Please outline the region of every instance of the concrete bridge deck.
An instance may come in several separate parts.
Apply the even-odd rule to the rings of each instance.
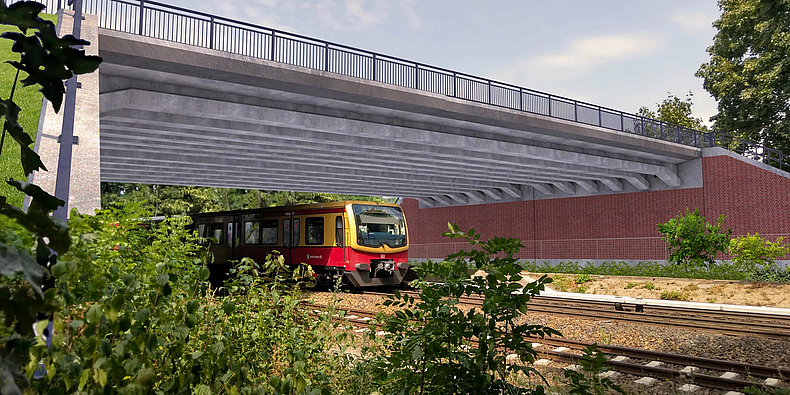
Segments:
[[[104,62],[100,70],[102,181],[157,183],[243,188],[300,190],[418,197],[427,205],[461,204],[524,198],[534,190],[545,196],[606,193],[699,186],[699,178],[687,163],[701,156],[698,148],[502,108],[396,86],[108,30],[99,29],[99,43]]]

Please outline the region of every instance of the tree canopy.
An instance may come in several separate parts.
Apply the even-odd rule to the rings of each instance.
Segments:
[[[131,201],[145,201],[153,207],[154,215],[173,215],[255,208],[346,200],[389,201],[395,200],[378,197],[306,192],[264,191],[248,189],[231,189],[185,186],[157,185],[118,183],[102,183],[102,207],[107,207],[113,203],[124,200]]]
[[[703,124],[703,119],[693,117],[692,112],[693,101],[692,100],[693,95],[690,91],[683,100],[678,97],[668,92],[668,97],[660,103],[657,103],[657,109],[655,112],[644,106],[639,109],[637,114],[644,117],[658,120],[692,129],[703,131],[708,129]]]
[[[709,62],[702,65],[695,75],[704,79],[704,87],[718,102],[718,114],[713,117],[716,130],[752,140],[759,141],[772,148],[781,150],[786,154],[790,154],[790,120],[788,116],[790,109],[790,0],[719,0],[718,4],[722,14],[714,24],[718,31],[714,38],[714,43],[707,50],[711,57]]]

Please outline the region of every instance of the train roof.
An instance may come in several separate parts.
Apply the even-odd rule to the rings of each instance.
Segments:
[[[374,205],[393,207],[399,207],[399,205],[394,203],[378,202],[366,201],[348,200],[346,201],[340,201],[321,203],[315,203],[296,205],[282,206],[262,208],[237,210],[191,214],[192,218],[199,217],[204,217],[224,215],[235,215],[261,213],[286,212],[297,211],[306,211],[330,209],[341,208],[353,203],[361,204]]]

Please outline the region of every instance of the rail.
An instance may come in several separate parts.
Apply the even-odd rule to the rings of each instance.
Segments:
[[[716,132],[703,132],[601,106],[447,69],[257,25],[232,19],[147,0],[82,0],[84,12],[99,16],[99,27],[140,35],[344,75],[440,94],[455,98],[521,111],[700,148],[718,146],[781,169],[790,168],[790,156],[761,144]],[[51,14],[62,8],[72,8],[65,0],[40,0]],[[8,0],[9,5],[22,0]]]

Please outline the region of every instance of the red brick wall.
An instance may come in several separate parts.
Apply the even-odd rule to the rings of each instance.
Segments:
[[[735,235],[758,232],[772,240],[778,235],[790,235],[790,180],[728,156],[703,158],[703,188],[698,188],[526,201],[464,206],[419,209],[417,200],[405,199],[402,205],[409,221],[411,246],[410,258],[440,258],[465,246],[460,242],[451,242],[440,235],[447,230],[447,222],[456,222],[464,231],[473,228],[485,237],[503,236],[520,238],[525,246],[519,257],[527,259],[573,259],[662,260],[667,258],[666,248],[657,230],[657,224],[666,221],[689,208],[698,208],[711,222],[720,214],[728,215],[724,226],[733,228]]]

